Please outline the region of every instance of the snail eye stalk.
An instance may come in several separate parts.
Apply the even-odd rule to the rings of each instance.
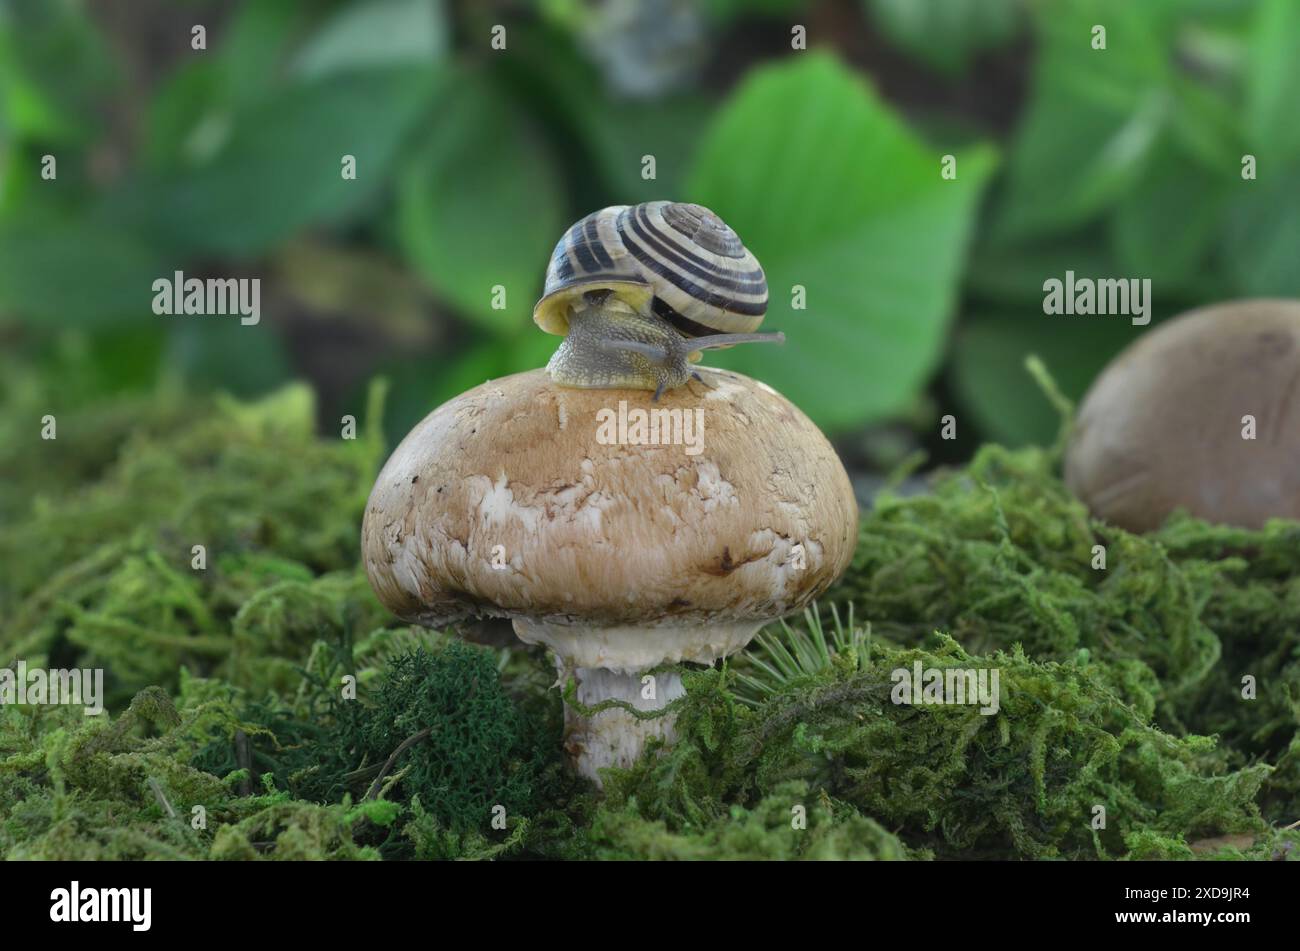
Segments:
[[[726,334],[713,335],[685,340],[687,346],[690,351],[711,349],[745,343],[769,343],[784,344],[785,336],[783,332],[774,332],[770,333]]]

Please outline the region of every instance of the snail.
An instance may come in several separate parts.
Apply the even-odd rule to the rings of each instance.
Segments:
[[[705,350],[752,342],[784,342],[782,333],[754,333],[766,313],[767,287],[763,269],[735,232],[710,210],[697,204],[657,201],[631,206],[611,206],[586,216],[568,229],[555,248],[546,275],[543,295],[534,309],[534,320],[545,332],[566,336],[546,367],[550,378],[558,385],[582,388],[629,388],[655,390],[653,399],[700,376],[691,367]]]

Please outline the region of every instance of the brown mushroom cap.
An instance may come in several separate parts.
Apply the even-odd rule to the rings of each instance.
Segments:
[[[1198,309],[1157,327],[1117,356],[1094,383],[1081,406],[1065,465],[1066,483],[1097,516],[1134,532],[1154,529],[1180,507],[1205,520],[1254,528],[1272,517],[1300,519],[1300,301],[1248,300]],[[1256,439],[1243,439],[1244,416],[1256,419]]]
[[[371,585],[385,606],[403,618],[435,627],[468,616],[507,617],[558,626],[704,629],[736,622],[761,622],[798,610],[822,592],[848,565],[857,535],[857,507],[847,475],[827,439],[795,406],[761,382],[728,371],[703,371],[706,381],[666,392],[656,404],[648,391],[567,388],[554,385],[542,369],[486,383],[437,408],[410,432],[388,460],[371,492],[363,527],[363,555]],[[602,444],[597,437],[600,410],[618,412],[620,401],[633,410],[703,411],[702,450],[692,456],[684,445]],[[505,568],[493,568],[494,549]]]

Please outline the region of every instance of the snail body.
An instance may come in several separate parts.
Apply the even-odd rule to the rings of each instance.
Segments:
[[[656,395],[684,384],[695,375],[692,365],[703,351],[748,342],[783,342],[782,333],[755,334],[767,310],[767,284],[761,267],[733,230],[707,209],[698,205],[660,201],[631,206],[609,206],[574,223],[557,244],[547,271],[544,294],[534,310],[534,321],[547,332],[566,336],[546,368],[555,383],[580,388],[618,387],[654,390]]]

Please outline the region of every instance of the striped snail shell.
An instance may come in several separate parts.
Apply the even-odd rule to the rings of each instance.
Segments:
[[[534,309],[534,321],[549,334],[567,334],[569,306],[586,293],[609,290],[639,311],[646,305],[685,338],[752,332],[762,323],[769,297],[763,269],[735,232],[710,210],[697,204],[655,201],[631,206],[612,206],[590,214],[573,225],[558,242],[548,267],[543,296]]]

